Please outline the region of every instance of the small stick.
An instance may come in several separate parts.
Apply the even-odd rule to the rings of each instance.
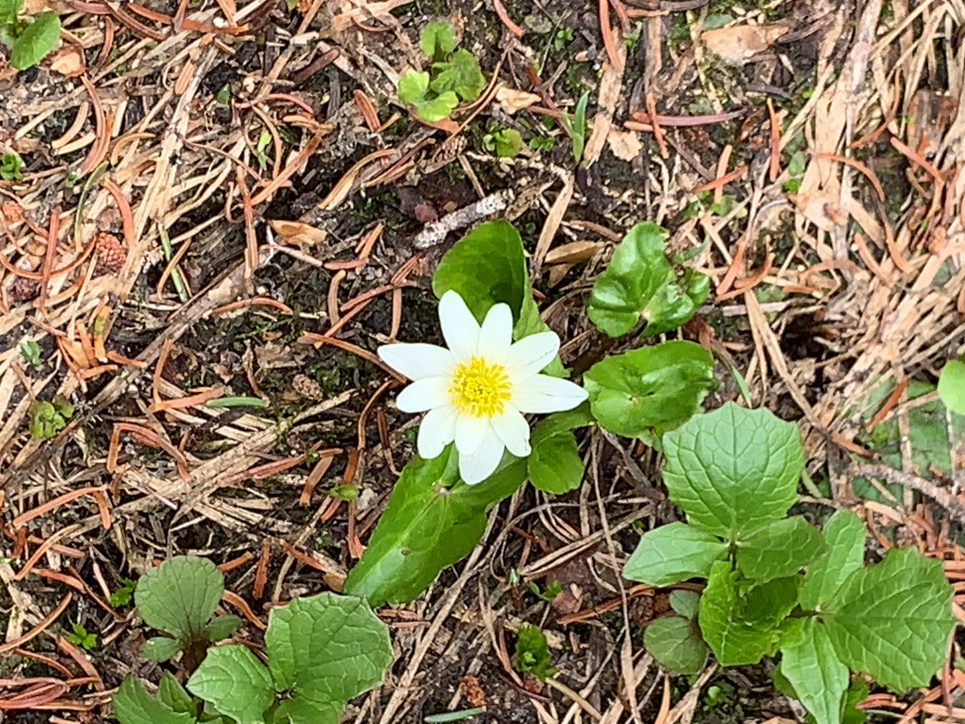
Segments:
[[[466,227],[476,222],[496,214],[506,209],[515,196],[514,192],[510,189],[504,189],[489,195],[474,203],[450,213],[436,221],[428,224],[419,232],[414,241],[414,246],[419,249],[425,249],[441,244],[449,232]]]
[[[960,522],[965,522],[965,502],[946,490],[940,488],[930,481],[915,475],[894,469],[885,465],[865,465],[852,468],[852,475],[876,478],[917,491],[931,498],[944,507],[951,517]]]

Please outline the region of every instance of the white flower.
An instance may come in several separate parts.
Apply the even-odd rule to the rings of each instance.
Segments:
[[[381,359],[398,372],[414,381],[398,394],[397,405],[400,410],[411,413],[427,412],[418,433],[417,447],[419,455],[426,459],[436,458],[452,440],[459,453],[459,468],[462,479],[469,484],[480,483],[495,471],[506,449],[515,456],[524,457],[530,454],[530,428],[522,413],[548,413],[572,409],[587,399],[587,391],[573,382],[539,374],[556,356],[561,342],[554,332],[537,333],[512,343],[513,318],[509,306],[502,303],[493,306],[480,326],[459,294],[449,290],[439,302],[439,317],[447,348],[424,343],[387,345],[377,349]]]

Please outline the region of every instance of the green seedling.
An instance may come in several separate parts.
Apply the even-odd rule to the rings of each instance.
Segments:
[[[914,549],[892,549],[881,562],[864,566],[865,530],[862,520],[848,510],[839,510],[819,529],[802,517],[786,515],[798,500],[797,487],[804,469],[804,448],[798,428],[765,410],[749,410],[730,403],[713,412],[698,415],[663,436],[665,462],[662,474],[671,499],[686,512],[687,523],[671,523],[645,534],[623,570],[627,578],[657,586],[670,586],[696,577],[708,581],[698,601],[678,599],[674,615],[653,622],[644,637],[649,651],[664,667],[684,674],[699,671],[710,650],[722,666],[751,665],[781,653],[776,685],[805,706],[818,724],[841,724],[850,699],[851,672],[868,674],[880,684],[898,692],[926,685],[943,663],[955,620],[951,610],[952,591],[938,560],[926,558]]]
[[[11,50],[10,63],[16,70],[24,70],[37,64],[53,51],[60,41],[61,27],[60,19],[55,12],[47,11],[30,20],[19,17],[23,8],[24,0],[0,0],[0,42]]]
[[[141,652],[149,660],[160,662],[169,660],[183,650],[185,656],[184,665],[190,670],[198,666],[210,644],[231,636],[243,622],[234,615],[212,617],[224,594],[224,578],[220,571],[210,560],[189,556],[176,556],[144,574],[139,580],[134,591],[135,606],[146,624],[167,634],[147,639]]]
[[[490,152],[494,152],[500,158],[515,158],[526,145],[517,129],[502,129],[493,133],[487,134],[483,137],[483,144],[485,149]]]
[[[23,179],[24,160],[16,153],[8,153],[3,155],[0,161],[0,179],[7,181],[14,181]]]
[[[400,100],[407,105],[414,107],[417,116],[428,122],[438,122],[448,117],[461,101],[470,102],[477,99],[485,87],[485,79],[474,55],[466,49],[456,50],[458,41],[451,25],[445,21],[435,21],[423,29],[420,39],[420,47],[430,60],[430,71],[407,70],[400,79],[398,89]]]
[[[37,440],[51,439],[66,427],[67,423],[73,416],[74,408],[66,399],[59,395],[51,401],[35,401],[31,406],[31,416],[30,431],[33,438]]]
[[[558,671],[552,667],[552,657],[545,634],[538,627],[526,624],[519,628],[515,649],[515,668],[522,673],[527,673],[543,681],[554,676]]]
[[[19,351],[24,360],[33,367],[36,371],[42,371],[44,367],[41,356],[42,350],[39,344],[33,339],[26,338],[21,340],[18,346]]]
[[[136,580],[125,578],[121,586],[111,594],[109,601],[112,607],[118,608],[130,605],[132,603],[137,584]]]
[[[381,683],[393,656],[387,627],[361,599],[327,593],[294,600],[287,605],[271,608],[265,639],[267,665],[247,646],[231,644],[212,647],[184,687],[165,671],[155,696],[150,695],[138,679],[128,676],[113,699],[114,713],[121,724],[190,724],[202,722],[253,724],[261,722],[337,724],[348,701]]]
[[[585,91],[577,103],[573,116],[564,113],[561,118],[561,122],[571,137],[571,147],[574,160],[577,165],[582,162],[587,134],[587,124],[586,117],[589,98],[589,94]]]
[[[72,625],[72,631],[64,636],[67,640],[75,645],[79,646],[88,651],[92,651],[96,649],[97,645],[97,636],[88,632],[84,626],[78,622]]]

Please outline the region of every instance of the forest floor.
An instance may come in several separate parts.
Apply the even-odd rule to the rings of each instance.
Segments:
[[[418,421],[393,408],[394,382],[373,353],[384,342],[440,339],[428,278],[457,233],[424,250],[413,242],[425,224],[499,191],[526,243],[543,319],[562,336],[564,361],[577,373],[636,340],[608,340],[587,322],[584,301],[616,242],[638,221],[655,221],[670,230],[670,246],[712,279],[711,299],[679,333],[713,351],[721,386],[706,402],[710,408],[741,395],[802,427],[813,488],[801,508],[850,507],[869,524],[872,558],[899,541],[945,561],[949,578],[964,597],[963,503],[956,496],[965,478],[965,422],[944,409],[934,389],[939,369],[965,346],[965,2],[961,0],[612,0],[472,0],[50,1],[64,23],[62,49],[35,69],[17,73],[0,57],[0,151],[24,159],[23,173],[0,181],[0,622],[0,721],[105,722],[111,693],[130,672],[156,682],[159,669],[137,653],[147,633],[123,593],[139,575],[173,554],[210,557],[226,575],[225,608],[250,622],[238,636],[257,642],[270,605],[303,594],[338,589],[375,525],[412,446]],[[679,517],[659,481],[659,455],[642,445],[625,447],[595,431],[580,436],[589,471],[581,489],[555,499],[527,487],[494,511],[483,543],[411,605],[381,609],[399,655],[383,687],[351,703],[345,722],[413,724],[427,716],[486,704],[475,722],[589,722],[676,722],[804,721],[761,665],[669,678],[642,649],[641,627],[667,610],[666,592],[624,582],[619,571],[641,533]],[[397,98],[398,75],[425,62],[417,46],[421,27],[446,17],[480,62],[488,85],[480,100],[435,127],[419,122]],[[951,666],[939,686],[900,697],[875,691],[863,705],[880,721],[960,721],[949,708],[965,689],[965,676]],[[524,622],[546,631],[565,691],[523,678],[511,667],[511,634]],[[561,117],[589,93],[587,156],[578,167]],[[46,436],[37,429],[37,403],[57,398],[73,406],[62,430]],[[497,158],[491,135],[517,129],[527,146],[513,159]],[[867,460],[901,472],[891,483],[853,474]],[[26,711],[9,704],[36,682],[45,682]]]

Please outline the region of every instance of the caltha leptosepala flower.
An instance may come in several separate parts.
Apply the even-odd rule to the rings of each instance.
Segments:
[[[405,413],[426,413],[418,432],[417,447],[419,455],[426,459],[436,458],[453,441],[458,452],[460,477],[468,484],[481,483],[497,469],[505,450],[520,458],[530,454],[530,427],[523,414],[541,414],[573,409],[587,398],[587,392],[576,383],[539,373],[556,357],[561,343],[555,332],[537,333],[512,342],[513,320],[509,305],[502,303],[491,306],[481,326],[458,293],[449,290],[441,298],[438,309],[442,331],[447,347],[423,343],[401,343],[379,347],[378,354],[389,366],[413,381],[398,395],[396,405]]]

